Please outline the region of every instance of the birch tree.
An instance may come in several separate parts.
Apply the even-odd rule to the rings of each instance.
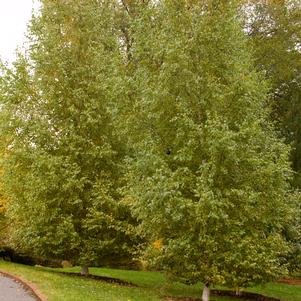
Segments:
[[[132,79],[136,88],[133,106],[134,124],[128,126],[134,136],[135,155],[129,162],[129,194],[132,198],[132,207],[148,236],[150,243],[145,255],[149,264],[163,269],[174,278],[191,283],[199,281],[204,282],[203,301],[209,301],[211,285],[224,284],[239,289],[246,286],[270,280],[284,271],[278,256],[288,248],[280,233],[289,216],[290,201],[288,180],[291,173],[288,161],[289,148],[280,140],[268,118],[267,102],[268,86],[261,74],[256,71],[250,50],[239,20],[235,1],[164,1],[151,3],[141,11],[141,15],[132,28],[134,37],[133,60],[136,64]]]
[[[122,184],[121,162],[124,155],[123,147],[113,126],[112,117],[114,98],[113,83],[116,67],[119,61],[119,41],[114,29],[114,1],[75,0],[53,1],[43,0],[40,15],[33,18],[28,33],[28,48],[25,56],[20,55],[12,69],[6,69],[2,79],[1,92],[3,107],[2,114],[6,120],[2,127],[3,132],[9,133],[12,138],[6,146],[10,153],[9,159],[5,163],[5,183],[10,205],[9,216],[15,223],[13,238],[16,246],[26,250],[30,250],[39,256],[71,260],[83,266],[82,273],[87,273],[87,267],[105,256],[128,254],[128,244],[133,228],[128,222],[129,211],[117,190]]]

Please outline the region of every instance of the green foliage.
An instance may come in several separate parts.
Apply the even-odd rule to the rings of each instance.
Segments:
[[[2,163],[4,184],[9,206],[8,215],[15,225],[12,238],[16,246],[40,256],[71,260],[86,266],[109,256],[129,255],[131,245],[140,243],[137,233],[148,237],[146,256],[149,264],[163,269],[172,277],[188,283],[223,284],[237,288],[264,282],[286,272],[283,256],[295,254],[283,237],[284,232],[298,233],[299,219],[291,213],[298,205],[299,196],[290,194],[291,170],[288,161],[290,150],[279,138],[269,118],[268,94],[272,87],[275,95],[289,82],[294,86],[297,74],[288,67],[278,79],[280,64],[275,70],[268,65],[285,53],[289,67],[299,55],[299,51],[285,43],[287,19],[279,18],[270,24],[271,18],[264,5],[250,2],[245,11],[255,15],[243,32],[238,7],[241,1],[189,0],[138,1],[134,0],[115,1],[75,0],[55,1],[43,0],[40,15],[33,18],[28,35],[27,55],[20,55],[11,69],[3,66],[0,85],[2,137],[11,137],[1,142],[8,158]],[[266,33],[266,45],[260,49],[260,33],[278,22],[284,26],[275,33]],[[275,43],[279,46],[273,59],[264,60]],[[283,5],[276,5],[271,14],[282,16]],[[131,215],[130,209],[141,222],[137,230],[137,222]],[[248,41],[245,33],[255,38]],[[271,86],[264,80],[269,77]]]
[[[129,193],[133,199],[132,205],[151,241],[147,253],[150,264],[164,269],[172,276],[185,281],[209,283],[225,283],[234,288],[266,281],[284,272],[279,255],[287,251],[287,246],[281,235],[284,224],[288,221],[290,202],[288,181],[291,173],[288,161],[289,149],[278,138],[268,119],[269,112],[266,107],[268,87],[261,74],[256,73],[245,36],[238,21],[235,4],[210,1],[199,3],[165,0],[141,9],[140,16],[134,20],[132,27],[133,37],[133,78],[136,96],[133,108],[135,114],[134,125],[129,124],[135,145],[135,156],[129,160]]]
[[[13,138],[4,145],[9,152],[8,158],[4,163],[4,180],[10,205],[8,215],[15,223],[13,240],[18,247],[44,257],[49,256],[62,259],[68,259],[83,264],[90,264],[109,254],[128,255],[130,242],[133,236],[133,227],[129,222],[130,215],[127,204],[123,203],[117,189],[122,183],[122,159],[125,154],[112,125],[112,113],[109,109],[109,105],[114,99],[114,92],[111,83],[114,76],[113,69],[119,56],[118,42],[112,27],[113,6],[107,1],[100,3],[93,1],[72,1],[43,1],[40,15],[32,20],[29,32],[29,47],[24,58],[21,54],[11,69],[3,68],[3,75],[1,85],[1,95],[4,106],[2,112],[2,132]]]
[[[301,66],[301,53],[300,49],[301,35],[301,26],[300,22],[301,14],[301,10],[300,1],[270,1],[245,1],[248,3],[247,7],[252,7],[252,9],[246,17],[249,39],[254,49],[256,64],[259,69],[264,71],[265,75],[271,84],[271,105],[273,109],[272,116],[278,123],[278,128],[285,135],[287,142],[292,143],[293,149],[291,156],[293,169],[296,173],[294,183],[295,187],[300,187],[300,172],[301,168],[300,153],[301,149],[300,134],[300,114],[301,80],[300,76]]]
[[[255,62],[258,69],[262,70],[269,81],[271,85],[270,96],[271,115],[275,122],[279,131],[284,135],[286,142],[291,144],[292,148],[290,156],[292,163],[292,167],[295,172],[292,183],[297,188],[301,187],[300,177],[301,165],[301,142],[300,138],[301,124],[300,116],[301,108],[301,104],[300,100],[301,96],[301,53],[300,49],[301,35],[301,26],[300,22],[301,14],[301,10],[300,1],[270,1],[246,1],[244,13],[247,12],[245,16],[245,22],[250,43],[254,49]],[[300,218],[301,214],[300,207],[300,196],[296,200],[294,223],[286,227],[284,234],[286,238],[293,246],[287,258],[291,270],[300,269],[301,248],[300,247]]]

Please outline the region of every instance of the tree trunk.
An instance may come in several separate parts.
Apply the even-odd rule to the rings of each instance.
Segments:
[[[85,276],[89,275],[89,269],[88,265],[82,265],[80,273],[81,275]]]
[[[204,289],[203,287],[202,301],[210,301],[210,289],[209,284],[205,284]]]

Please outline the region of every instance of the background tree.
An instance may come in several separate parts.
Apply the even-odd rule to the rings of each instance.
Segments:
[[[253,48],[256,61],[256,65],[258,69],[263,71],[271,84],[271,96],[272,116],[278,123],[278,129],[282,132],[288,143],[292,144],[292,150],[291,159],[293,164],[292,166],[295,172],[294,183],[295,187],[300,187],[300,174],[301,167],[300,154],[301,148],[300,137],[301,87],[301,53],[300,49],[301,41],[301,8],[300,1],[277,1],[273,0],[265,1],[255,1],[249,0],[244,7],[246,22],[247,33]]]
[[[10,157],[4,164],[6,192],[10,201],[9,215],[15,222],[13,237],[16,244],[24,250],[30,250],[39,256],[71,260],[84,266],[83,272],[87,272],[88,265],[106,256],[129,254],[128,244],[133,228],[128,221],[129,212],[117,189],[122,183],[121,164],[124,152],[112,123],[112,104],[116,101],[112,83],[119,60],[119,42],[114,30],[114,1],[75,0],[53,1],[44,0],[42,4],[40,15],[32,20],[29,32],[29,46],[26,57],[20,55],[12,69],[7,69],[2,79],[1,94],[4,109],[2,114],[7,120],[2,129],[4,133],[9,133],[13,138],[6,146],[10,151]]]
[[[7,230],[8,224],[7,220],[5,216],[5,211],[7,204],[6,206],[7,201],[4,195],[3,190],[3,185],[1,182],[0,187],[0,252],[1,250],[1,249],[4,245],[7,239]]]
[[[268,119],[266,104],[268,88],[262,76],[256,71],[247,42],[238,19],[235,2],[167,0],[154,3],[142,8],[140,18],[133,23],[133,62],[136,62],[133,78],[136,93],[133,104],[134,126],[129,122],[128,128],[135,138],[135,156],[129,162],[129,193],[132,197],[133,210],[140,220],[151,241],[147,253],[150,264],[162,268],[171,275],[186,282],[202,281],[205,285],[202,298],[209,301],[209,287],[213,284],[225,284],[238,288],[269,280],[284,271],[278,256],[287,249],[281,233],[289,214],[288,180],[290,173],[288,158],[289,149],[280,141]]]
[[[301,8],[300,1],[276,1],[272,0],[266,1],[255,1],[249,0],[244,2],[243,10],[246,30],[250,43],[254,49],[255,61],[257,68],[263,72],[271,85],[269,103],[271,107],[271,117],[275,122],[277,128],[285,138],[286,142],[292,146],[290,158],[294,172],[295,171],[292,184],[299,189],[301,184],[300,178],[301,164],[300,158],[301,144],[300,136],[301,114],[301,51],[300,47],[301,43]],[[300,269],[300,258],[301,254],[300,241],[300,224],[298,221],[301,215],[300,208],[300,203],[297,197],[295,213],[295,221],[292,225],[288,225],[284,232],[286,239],[294,244],[291,250],[287,257],[290,270]]]

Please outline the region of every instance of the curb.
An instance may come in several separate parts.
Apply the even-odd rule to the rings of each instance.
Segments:
[[[48,301],[48,300],[38,289],[35,284],[34,284],[23,278],[9,273],[4,271],[0,270],[0,276],[2,273],[2,275],[10,278],[18,282],[27,290],[36,298],[40,301]]]

